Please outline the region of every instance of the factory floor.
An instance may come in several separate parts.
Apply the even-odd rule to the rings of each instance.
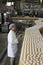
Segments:
[[[0,33],[0,65],[10,65],[10,60],[7,56],[7,35],[9,34],[5,33]],[[16,57],[16,62],[15,60],[16,65],[18,65],[20,57],[20,55],[22,44],[23,39],[22,37],[19,41],[18,45],[18,49]]]

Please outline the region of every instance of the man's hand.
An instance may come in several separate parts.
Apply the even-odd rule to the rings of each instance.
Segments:
[[[18,41],[22,35],[23,34],[21,34],[17,36]]]

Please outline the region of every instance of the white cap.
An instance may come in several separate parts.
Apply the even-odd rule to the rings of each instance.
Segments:
[[[14,26],[16,25],[12,23],[12,24],[9,25],[9,29],[10,29]]]

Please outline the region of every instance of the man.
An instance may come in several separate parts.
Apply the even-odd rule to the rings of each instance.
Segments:
[[[8,51],[7,52],[9,58],[10,56],[10,65],[11,65],[15,65],[15,61],[13,60],[15,60],[15,56],[17,51],[17,47],[18,41],[16,37],[16,32],[15,34],[16,29],[16,25],[14,24],[10,24],[9,28],[10,30],[10,32],[8,34],[8,48],[7,46]],[[18,39],[20,37],[19,35]],[[14,64],[13,63],[14,61]]]

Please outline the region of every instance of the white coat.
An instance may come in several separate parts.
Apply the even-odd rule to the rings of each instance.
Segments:
[[[17,47],[18,41],[16,37],[16,35],[14,31],[10,30],[10,32],[8,34],[8,45],[7,49],[8,47],[7,54],[8,52],[8,57],[15,57],[15,55],[17,51]]]

